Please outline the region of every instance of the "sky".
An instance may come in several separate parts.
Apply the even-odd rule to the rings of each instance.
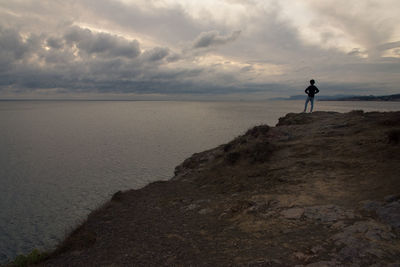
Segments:
[[[0,98],[93,98],[126,99],[264,99],[302,94],[310,79],[314,79],[322,94],[382,95],[400,93],[400,1],[393,0],[181,0],[0,0]]]

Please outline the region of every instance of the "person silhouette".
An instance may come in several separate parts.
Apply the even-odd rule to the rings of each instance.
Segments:
[[[310,86],[309,86],[305,89],[305,93],[308,95],[306,100],[304,110],[303,112],[306,112],[307,108],[308,102],[311,102],[311,106],[310,113],[312,113],[314,105],[314,98],[315,94],[319,93],[319,89],[315,86],[314,87],[315,81],[316,80],[311,79],[310,82]]]

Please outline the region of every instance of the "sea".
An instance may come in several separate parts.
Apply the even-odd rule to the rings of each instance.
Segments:
[[[273,126],[277,123],[279,118],[290,112],[301,112],[304,106],[304,101],[214,102],[130,101],[36,101],[0,101],[0,263],[5,263],[20,254],[27,254],[34,249],[51,250],[92,211],[100,206],[119,190],[138,189],[153,181],[169,179],[173,177],[174,168],[193,153],[200,152],[230,141],[255,125],[266,124]],[[347,112],[353,110],[376,111],[400,111],[400,102],[326,102],[320,101],[315,103],[315,111],[328,111]]]

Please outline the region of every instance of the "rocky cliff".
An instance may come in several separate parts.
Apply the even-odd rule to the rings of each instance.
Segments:
[[[276,127],[263,125],[252,128],[229,143],[201,153],[195,154],[176,168],[175,175],[170,181],[152,183],[142,189],[116,193],[110,202],[91,214],[86,221],[71,234],[48,259],[39,265],[46,266],[90,266],[94,265],[123,266],[284,266],[320,266],[355,265],[398,266],[400,260],[400,112],[385,113],[354,111],[344,114],[329,112],[317,112],[310,114],[289,114],[280,119]]]

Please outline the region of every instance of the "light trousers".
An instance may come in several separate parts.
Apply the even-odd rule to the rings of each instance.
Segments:
[[[306,112],[308,103],[309,102],[311,103],[311,107],[310,112],[314,111],[313,110],[314,104],[314,97],[312,97],[308,96],[305,103],[304,112]]]

